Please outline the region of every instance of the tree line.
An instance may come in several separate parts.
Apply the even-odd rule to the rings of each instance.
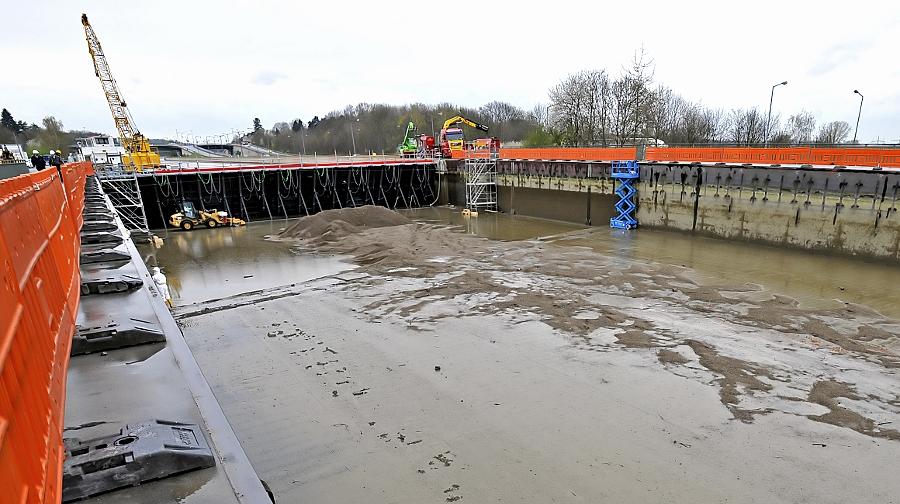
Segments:
[[[542,125],[554,144],[570,146],[620,146],[640,143],[676,145],[728,144],[749,146],[768,145],[837,144],[846,141],[852,130],[846,121],[826,122],[817,128],[815,115],[802,110],[783,119],[777,113],[768,118],[768,111],[755,107],[726,110],[708,107],[686,99],[663,84],[654,82],[654,62],[644,51],[636,52],[629,66],[615,76],[605,69],[581,71],[565,77],[549,91],[549,103]]]
[[[98,133],[87,131],[74,130],[70,131],[65,130],[62,122],[53,116],[44,117],[39,125],[16,119],[8,109],[4,108],[0,112],[0,143],[22,145],[29,153],[34,149],[46,155],[51,149],[62,151],[63,156],[67,156],[76,138],[98,135]]]
[[[263,128],[260,120],[255,118],[253,131],[242,139],[282,152],[329,153],[364,153],[393,152],[402,139],[407,123],[413,121],[419,133],[437,134],[445,119],[458,114],[491,127],[489,135],[499,137],[503,143],[515,143],[528,147],[559,146],[691,145],[783,146],[818,144],[838,144],[847,142],[852,130],[846,121],[830,121],[819,125],[812,113],[802,110],[783,118],[760,107],[726,109],[709,107],[686,99],[667,86],[654,80],[654,61],[642,50],[638,50],[629,65],[615,75],[606,69],[582,71],[568,75],[548,91],[549,104],[537,104],[527,111],[506,102],[494,101],[477,108],[460,107],[447,103],[432,105],[418,103],[410,105],[362,104],[351,106],[305,121],[278,122],[270,129]],[[484,135],[480,132],[467,133],[474,137]]]
[[[488,135],[496,136],[507,141],[522,141],[535,130],[541,129],[539,119],[508,103],[495,101],[478,108],[462,107],[447,103],[432,105],[418,103],[406,105],[371,104],[363,103],[328,113],[321,117],[317,115],[306,121],[298,118],[287,122],[277,122],[269,129],[263,128],[260,118],[254,118],[252,131],[234,140],[243,140],[278,151],[292,153],[320,154],[377,153],[394,153],[402,140],[409,122],[415,125],[417,134],[438,135],[445,121],[458,114],[475,122],[487,125],[490,133],[476,132],[466,132],[472,138]]]

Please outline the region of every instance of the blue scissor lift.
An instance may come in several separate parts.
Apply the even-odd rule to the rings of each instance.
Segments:
[[[611,175],[613,179],[618,179],[619,183],[615,193],[618,197],[618,200],[614,207],[619,214],[611,219],[610,224],[611,228],[624,229],[633,229],[638,227],[638,222],[635,216],[636,205],[634,196],[637,191],[633,184],[639,179],[639,167],[637,161],[616,161],[611,164]]]

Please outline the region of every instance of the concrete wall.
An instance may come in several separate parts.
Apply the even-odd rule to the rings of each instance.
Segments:
[[[897,213],[900,187],[900,173],[868,170],[827,170],[734,166],[701,167],[688,165],[643,164],[638,189],[638,220],[643,228],[664,228],[732,239],[757,241],[802,248],[900,261],[900,218]],[[607,225],[613,213],[615,181],[610,177],[609,163],[526,161],[500,161],[498,168],[500,210],[507,212],[594,225]],[[465,205],[465,187],[461,175],[452,171],[442,177],[442,202]]]
[[[571,179],[555,177],[551,179],[541,176],[520,176],[500,175],[498,181],[499,207],[502,212],[590,225],[606,225],[613,216],[614,201],[612,180],[594,179]],[[461,174],[452,173],[442,176],[441,204],[465,205],[465,184]]]
[[[14,163],[0,163],[0,179],[9,178],[28,173],[30,168],[23,162],[16,162]]]
[[[827,171],[789,170],[777,168],[709,168],[650,165],[641,168],[642,179],[638,185],[639,203],[638,220],[643,227],[659,227],[696,232],[733,239],[760,241],[809,249],[900,260],[900,219],[897,215],[897,201],[900,175],[874,171]]]

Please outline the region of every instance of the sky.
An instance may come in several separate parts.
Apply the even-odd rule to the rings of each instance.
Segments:
[[[858,88],[865,97],[859,129],[860,142],[900,141],[900,9],[893,1],[668,1],[616,2],[459,0],[454,2],[342,1],[158,1],[153,2],[2,0],[0,103],[18,119],[38,123],[44,116],[55,115],[67,128],[114,132],[114,126],[86,47],[80,14],[87,13],[140,131],[153,138],[216,135],[249,129],[255,116],[265,125],[318,115],[356,103],[453,103],[473,108],[497,99],[527,109],[548,101],[547,90],[571,73],[596,68],[618,74],[641,46],[654,59],[656,82],[665,84],[686,98],[726,109],[757,106],[766,111],[772,85],[787,79],[789,85],[775,89],[773,112],[785,116],[803,109],[815,114],[819,124],[837,119],[855,125],[859,104]]]

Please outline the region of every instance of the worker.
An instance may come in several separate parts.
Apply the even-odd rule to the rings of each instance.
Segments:
[[[173,305],[170,295],[169,289],[167,285],[167,279],[159,267],[152,267],[152,278],[156,284],[167,306],[171,308]]]
[[[49,159],[50,165],[55,167],[61,179],[62,179],[62,174],[61,170],[62,160],[60,155],[60,151],[56,150],[57,151],[51,150],[50,161]]]
[[[33,153],[31,157],[31,162],[33,167],[38,171],[40,171],[46,168],[46,164],[45,160],[38,150],[33,150]]]
[[[0,161],[5,162],[13,162],[14,158],[12,154],[7,148],[4,144],[2,149],[2,153],[0,153]]]

